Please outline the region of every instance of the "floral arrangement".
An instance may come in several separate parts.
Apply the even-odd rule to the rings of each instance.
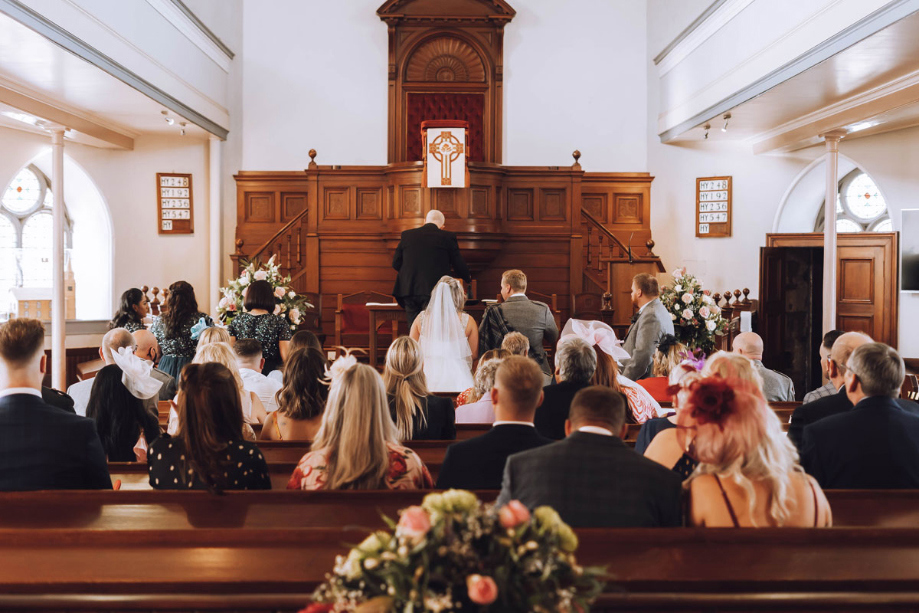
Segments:
[[[544,506],[530,512],[521,502],[513,501],[499,509],[493,504],[483,504],[471,492],[459,490],[428,494],[420,506],[409,507],[401,512],[398,523],[384,517],[391,530],[374,532],[346,556],[338,556],[332,576],[314,593],[314,603],[300,613],[313,613],[355,611],[401,612],[444,611],[585,612],[603,588],[604,569],[579,567],[573,555],[578,545],[577,537],[552,508]]]
[[[218,304],[218,317],[223,324],[228,325],[237,314],[243,311],[244,300],[249,286],[253,281],[266,280],[270,283],[274,291],[276,303],[274,314],[284,316],[292,331],[296,330],[301,321],[301,315],[305,309],[312,308],[311,304],[302,296],[298,294],[290,288],[291,279],[290,275],[282,276],[278,265],[274,263],[273,255],[265,265],[261,265],[257,260],[245,263],[245,268],[237,279],[230,280],[227,287],[221,288],[222,297]]]
[[[702,282],[692,275],[687,273],[685,267],[676,269],[672,274],[673,284],[664,288],[661,294],[661,300],[667,309],[674,323],[675,335],[679,341],[694,350],[699,349],[706,354],[710,354],[714,349],[716,335],[723,335],[727,330],[729,322],[721,317],[721,309],[716,305],[708,290],[702,290]]]

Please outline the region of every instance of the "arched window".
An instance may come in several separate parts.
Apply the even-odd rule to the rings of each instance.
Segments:
[[[893,228],[887,205],[874,182],[865,172],[857,168],[839,180],[836,210],[837,215],[836,228],[838,233],[879,232],[892,232]],[[824,209],[822,206],[813,229],[817,232],[823,232],[825,223]]]
[[[9,290],[15,287],[52,287],[52,209],[55,200],[48,178],[35,166],[30,165],[22,169],[6,188],[0,201],[0,314],[7,312],[12,308],[12,296]],[[72,225],[65,206],[65,260],[68,256],[72,246]]]

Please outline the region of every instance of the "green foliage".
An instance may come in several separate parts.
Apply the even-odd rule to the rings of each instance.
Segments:
[[[715,345],[715,337],[726,333],[729,322],[721,317],[721,310],[715,303],[708,290],[703,290],[701,281],[692,275],[687,273],[685,267],[673,271],[673,283],[661,291],[661,301],[667,309],[673,321],[676,338],[692,350],[700,349],[707,355],[713,352]]]

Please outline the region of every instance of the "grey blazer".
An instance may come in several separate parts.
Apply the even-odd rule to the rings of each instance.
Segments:
[[[762,378],[764,383],[763,388],[764,396],[767,402],[791,402],[795,400],[795,392],[792,379],[782,373],[766,368],[763,364],[761,360],[752,360],[757,371]]]
[[[530,345],[530,357],[537,361],[544,373],[551,374],[552,370],[548,362],[543,345],[544,339],[551,344],[555,343],[558,338],[559,332],[551,310],[545,303],[529,300],[525,295],[516,295],[510,297],[500,305],[505,318],[510,329],[524,334],[528,338]],[[486,325],[492,325],[488,322],[483,322],[480,332],[480,353],[497,347],[487,346],[487,341]]]
[[[635,381],[650,376],[653,356],[661,339],[664,334],[674,334],[673,322],[668,311],[658,297],[644,306],[637,321],[631,326],[626,336],[623,348],[631,357],[627,360],[623,360],[624,366],[622,373],[625,377]]]

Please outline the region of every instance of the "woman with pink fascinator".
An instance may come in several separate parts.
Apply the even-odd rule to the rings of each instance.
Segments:
[[[567,336],[576,336],[592,345],[597,355],[597,367],[590,384],[609,387],[625,395],[630,410],[627,414],[627,422],[640,424],[662,414],[661,406],[644,388],[619,373],[618,360],[629,358],[629,354],[622,349],[613,329],[604,322],[569,319],[560,336],[560,341]]]

